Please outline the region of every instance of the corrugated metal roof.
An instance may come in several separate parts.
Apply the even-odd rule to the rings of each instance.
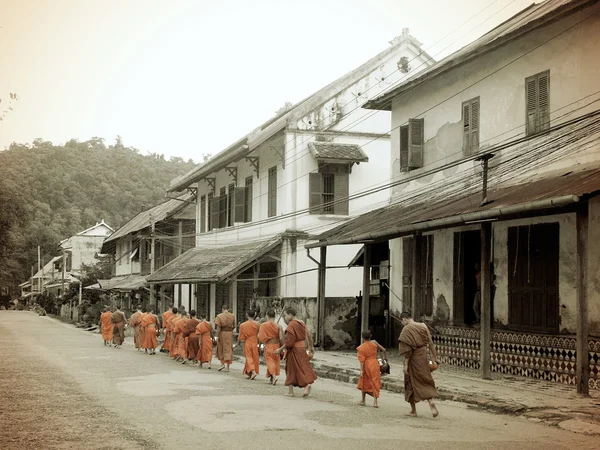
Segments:
[[[342,143],[328,142],[310,142],[308,145],[310,151],[314,158],[318,160],[342,160],[354,162],[368,162],[368,157],[359,145]]]
[[[254,261],[266,255],[281,244],[281,235],[272,238],[245,243],[225,245],[214,245],[194,248],[189,250],[147,277],[148,282],[156,283],[165,282],[219,282],[235,274]]]
[[[590,6],[599,0],[547,0],[538,4],[534,3],[506,21],[474,41],[400,84],[366,103],[363,107],[367,109],[391,110],[391,100],[403,92],[437,76],[473,58],[481,55],[536,28],[545,24],[556,17],[576,10],[582,6]]]
[[[108,244],[115,241],[117,239],[150,226],[150,216],[155,222],[159,222],[174,214],[179,212],[189,205],[188,201],[193,198],[193,194],[186,193],[179,196],[175,199],[168,200],[161,204],[139,213],[110,236],[104,240],[101,253],[109,253],[109,248]]]
[[[98,280],[98,284],[100,285],[100,289],[106,290],[129,291],[139,289],[145,286],[146,282],[146,277],[139,275],[127,275],[125,276],[120,276],[112,278],[109,280]]]

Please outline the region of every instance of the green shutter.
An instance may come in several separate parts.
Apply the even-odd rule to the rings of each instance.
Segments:
[[[323,207],[322,203],[323,184],[322,179],[323,175],[320,173],[309,173],[309,212],[312,214],[318,214],[322,213]]]
[[[246,188],[234,188],[234,218],[233,222],[245,222],[245,198]]]
[[[338,173],[334,175],[334,203],[333,208],[334,214],[339,215],[349,215],[349,174]]]
[[[399,132],[400,134],[399,138],[400,148],[400,170],[408,170],[409,168],[408,160],[409,152],[409,125],[401,126]]]
[[[408,166],[410,169],[423,167],[423,157],[424,135],[424,119],[409,119],[409,143]]]

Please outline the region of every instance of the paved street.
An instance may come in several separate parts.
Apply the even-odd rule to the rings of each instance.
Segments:
[[[379,449],[401,448],[426,449],[588,449],[597,448],[595,438],[560,430],[519,418],[492,414],[451,402],[438,402],[441,416],[433,420],[426,405],[418,405],[419,418],[406,417],[407,405],[399,395],[383,392],[379,409],[358,407],[359,394],[352,386],[330,380],[318,380],[309,399],[284,397],[285,386],[270,387],[262,376],[253,382],[243,378],[240,363],[234,364],[232,373],[226,374],[176,364],[164,355],[147,356],[126,345],[123,349],[104,348],[99,335],[86,332],[48,317],[40,317],[30,312],[0,311],[0,449],[181,449],[208,446],[213,449],[274,449],[278,448]]]

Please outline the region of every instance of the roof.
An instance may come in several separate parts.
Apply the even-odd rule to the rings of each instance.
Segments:
[[[44,278],[52,278],[51,275],[54,272],[56,272],[53,267],[53,264],[57,261],[62,259],[62,256],[58,256],[54,257],[48,262],[44,265],[42,269],[35,273],[32,277],[33,278],[41,278],[43,273]]]
[[[362,162],[368,162],[368,157],[359,145],[351,144],[328,142],[310,142],[308,146],[311,153],[316,160],[325,161],[339,161]]]
[[[419,56],[434,62],[432,57],[420,48],[421,44],[404,29],[402,35],[391,41],[391,46],[352,71],[339,78],[293,106],[277,114],[206,162],[196,167],[186,174],[173,180],[167,192],[176,192],[180,191],[214,172],[221,170],[227,165],[237,161],[248,155],[259,145],[286,128],[291,121],[303,117],[311,111],[318,107],[347,87],[354,84],[378,67],[403,44],[411,44],[419,50]]]
[[[171,199],[151,208],[139,213],[106,239],[104,241],[101,249],[101,253],[110,253],[113,248],[116,240],[129,234],[134,233],[150,226],[151,218],[155,223],[165,220],[166,218],[179,212],[189,204],[189,200],[193,198],[193,194],[186,192],[175,199]]]
[[[220,282],[242,271],[250,264],[267,255],[281,244],[281,236],[278,235],[269,239],[258,240],[245,243],[239,243],[231,245],[215,245],[193,248],[183,254],[159,269],[147,278],[148,282],[153,283],[169,282],[173,283],[182,282],[192,282],[196,283],[209,282]]]
[[[98,280],[98,284],[100,285],[100,289],[105,290],[110,290],[123,291],[127,292],[133,290],[139,289],[145,286],[146,282],[146,277],[139,275],[128,275],[124,276],[119,276],[112,278],[108,280]]]
[[[481,193],[474,193],[464,196],[456,196],[434,202],[424,202],[406,205],[405,203],[395,204],[362,215],[317,237],[319,243],[306,245],[310,247],[362,243],[369,241],[386,240],[412,234],[416,232],[458,226],[470,222],[522,216],[529,212],[533,215],[544,211],[571,205],[578,202],[581,197],[597,195],[600,191],[600,168],[583,171],[539,180],[519,185],[505,187],[488,191],[488,198],[491,202],[481,206]]]
[[[391,100],[401,94],[456,67],[493,50],[527,33],[545,25],[559,17],[566,16],[573,12],[580,10],[582,6],[588,6],[594,4],[598,0],[547,0],[537,4],[532,4],[479,38],[400,84],[381,95],[367,102],[363,107],[367,109],[386,110],[391,110]]]

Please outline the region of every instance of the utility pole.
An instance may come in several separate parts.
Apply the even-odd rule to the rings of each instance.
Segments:
[[[39,245],[37,249],[38,251],[38,272],[42,271],[41,270],[41,250]],[[41,290],[42,285],[42,281],[41,277],[38,277],[38,294],[41,294],[42,288]],[[42,274],[41,274],[42,276],[44,275]]]
[[[62,278],[61,295],[64,299],[65,293],[65,274],[66,258],[66,254],[64,248],[62,251]]]
[[[150,274],[154,273],[155,265],[155,223],[152,214],[150,214],[150,219],[149,217],[151,229],[150,237],[151,235],[151,253],[150,270]],[[150,286],[150,304],[156,308],[157,306],[155,299],[155,287],[152,283]],[[157,311],[158,313],[158,308]]]

